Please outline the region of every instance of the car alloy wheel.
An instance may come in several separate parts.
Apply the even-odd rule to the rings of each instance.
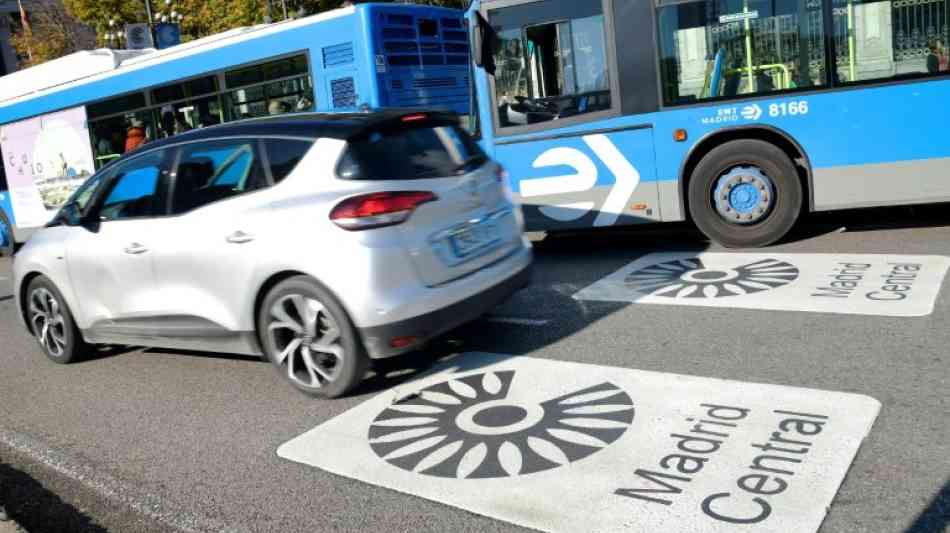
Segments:
[[[340,327],[325,305],[313,298],[299,294],[291,294],[282,297],[273,304],[270,311],[266,334],[270,337],[270,343],[275,349],[274,363],[283,369],[288,379],[302,387],[309,389],[319,389],[337,380],[344,365],[345,356]]]
[[[29,309],[30,323],[35,336],[41,345],[49,355],[55,358],[62,357],[67,347],[67,328],[61,305],[55,296],[46,288],[40,287],[31,292],[29,300]]]

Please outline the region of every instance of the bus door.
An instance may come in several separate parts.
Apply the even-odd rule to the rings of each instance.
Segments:
[[[481,13],[489,35],[475,46],[490,46],[490,55],[477,51],[486,60],[476,60],[488,75],[490,97],[477,99],[494,121],[485,136],[493,155],[509,172],[512,189],[522,204],[529,230],[542,230],[608,226],[660,220],[652,126],[621,119],[615,48],[607,37],[613,19],[604,8],[608,2],[567,0],[488,3]]]

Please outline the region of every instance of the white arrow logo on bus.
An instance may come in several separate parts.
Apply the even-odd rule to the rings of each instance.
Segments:
[[[591,158],[583,152],[574,148],[558,147],[546,151],[537,158],[532,166],[536,169],[567,166],[574,169],[575,173],[570,175],[524,180],[520,183],[521,197],[530,197],[583,192],[591,190],[596,186],[598,175],[597,167]],[[587,145],[613,174],[616,180],[594,223],[596,227],[609,226],[615,224],[640,181],[640,173],[617,148],[605,134],[585,136],[582,138]],[[580,219],[594,208],[594,202],[580,202],[541,207],[540,211],[546,216],[564,222]]]
[[[757,104],[752,104],[744,107],[741,112],[742,116],[747,120],[754,121],[758,120],[762,115],[762,109]]]

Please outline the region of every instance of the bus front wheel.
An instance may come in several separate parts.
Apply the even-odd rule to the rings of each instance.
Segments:
[[[730,248],[751,248],[767,246],[784,237],[797,221],[802,206],[803,192],[796,168],[787,154],[773,144],[759,140],[747,139],[728,142],[714,149],[704,156],[693,172],[688,187],[689,210],[695,224],[710,239]]]

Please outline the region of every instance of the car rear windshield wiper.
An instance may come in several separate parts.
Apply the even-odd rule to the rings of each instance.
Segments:
[[[470,166],[476,163],[482,163],[487,160],[486,156],[479,154],[480,155],[475,155],[468,158],[453,169],[456,174],[464,173],[468,171]]]

